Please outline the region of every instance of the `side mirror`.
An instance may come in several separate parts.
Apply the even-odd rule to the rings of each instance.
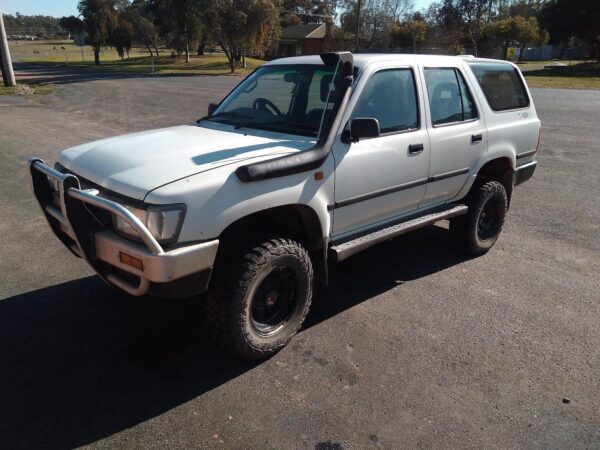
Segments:
[[[208,116],[212,115],[213,113],[216,109],[218,105],[214,103],[209,103],[208,108]]]
[[[378,137],[380,134],[380,129],[378,120],[374,118],[354,118],[350,123],[349,133],[347,137],[350,142],[357,142],[363,138],[369,138]]]

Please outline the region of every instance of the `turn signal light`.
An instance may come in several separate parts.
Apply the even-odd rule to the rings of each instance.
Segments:
[[[121,252],[119,252],[119,260],[124,264],[128,265],[137,269],[141,271],[143,270],[143,263],[141,259],[137,258],[125,253]]]

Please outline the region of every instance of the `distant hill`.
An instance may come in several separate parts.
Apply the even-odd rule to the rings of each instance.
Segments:
[[[33,37],[37,38],[52,37],[59,35],[64,36],[66,33],[59,24],[59,19],[54,17],[38,15],[32,16],[22,15],[18,13],[15,15],[3,15],[7,36],[11,39],[25,39]]]

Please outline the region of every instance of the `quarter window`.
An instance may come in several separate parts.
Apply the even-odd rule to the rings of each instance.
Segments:
[[[352,118],[361,117],[375,118],[379,121],[381,133],[388,133],[409,130],[418,128],[418,105],[413,72],[411,69],[390,69],[376,72],[368,81],[353,111]]]
[[[477,110],[471,94],[461,73],[456,68],[425,68],[425,74],[426,84],[429,97],[432,120],[433,126],[472,120],[477,118]]]
[[[475,75],[490,106],[495,111],[502,111],[516,109],[526,108],[531,104],[522,80],[515,67],[505,63],[476,62],[478,63],[469,63],[469,65]]]

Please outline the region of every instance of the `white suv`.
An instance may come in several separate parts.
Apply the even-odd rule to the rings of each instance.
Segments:
[[[62,151],[54,169],[33,158],[30,163],[34,192],[55,235],[76,255],[85,259],[107,282],[133,295],[149,294],[173,298],[205,293],[207,325],[221,345],[246,358],[266,357],[284,346],[299,329],[310,307],[314,282],[327,283],[328,265],[395,236],[443,219],[450,219],[450,237],[460,249],[476,256],[491,249],[501,230],[514,186],[530,179],[535,169],[541,129],[528,89],[517,67],[507,62],[464,57],[336,53],[290,58],[268,62],[244,79],[219,105],[209,105],[209,115],[192,124],[101,140]]]

